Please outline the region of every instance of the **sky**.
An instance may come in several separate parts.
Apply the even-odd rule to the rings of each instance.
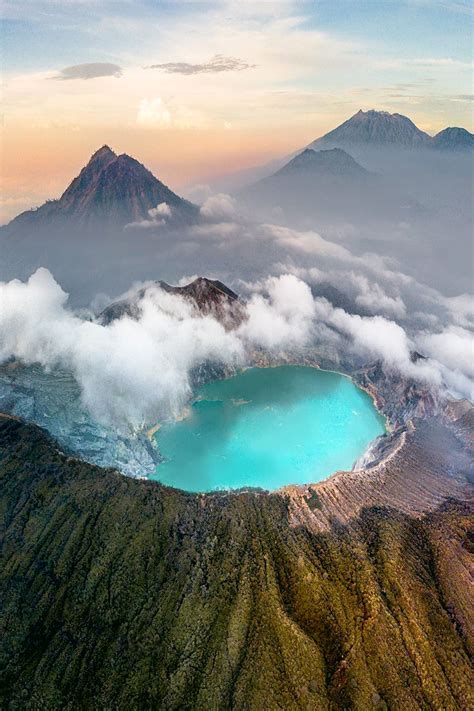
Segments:
[[[194,184],[205,183],[220,175],[255,166],[297,150],[362,109],[374,108],[408,115],[422,129],[432,134],[450,124],[473,130],[472,93],[472,11],[470,2],[442,0],[300,0],[192,2],[151,0],[4,0],[2,11],[2,222],[48,198],[57,198],[95,150],[107,142],[117,153],[131,153],[177,192]]]

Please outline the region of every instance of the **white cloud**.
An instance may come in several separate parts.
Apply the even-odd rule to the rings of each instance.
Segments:
[[[159,204],[154,208],[147,211],[150,219],[133,222],[125,225],[124,229],[137,228],[153,228],[162,226],[166,224],[168,220],[172,215],[172,208],[165,202]]]
[[[157,69],[166,73],[188,75],[204,74],[240,71],[252,68],[256,66],[234,57],[230,57],[222,55],[216,55],[207,61],[199,63],[192,63],[180,61],[155,64],[148,67],[150,69]]]
[[[170,110],[161,98],[160,96],[152,99],[145,98],[140,101],[137,116],[137,123],[142,126],[153,128],[169,128],[172,123],[172,119]]]
[[[393,297],[388,295],[377,282],[370,282],[368,278],[363,275],[352,272],[351,277],[352,282],[357,288],[359,292],[355,299],[356,304],[368,309],[371,313],[383,312],[398,318],[403,318],[406,314],[406,307],[400,296]]]
[[[232,363],[240,362],[243,356],[243,345],[236,335],[228,332],[214,318],[200,316],[190,302],[156,288],[149,289],[141,303],[141,315],[138,321],[125,317],[106,326],[79,318],[67,308],[67,296],[46,269],[39,269],[25,284],[16,280],[0,286],[0,361],[13,356],[26,363],[38,363],[47,368],[59,367],[70,371],[80,384],[83,402],[97,420],[118,426],[143,424],[157,419],[159,415],[177,414],[190,393],[189,375],[190,369],[208,359]]]
[[[208,197],[209,198],[212,194],[212,190],[208,184],[197,184],[188,188],[183,191],[183,195],[191,201],[202,205]]]
[[[435,358],[448,368],[452,370],[457,370],[469,377],[474,379],[474,340],[473,333],[466,329],[456,326],[452,326],[439,333],[433,333],[422,336],[419,340],[420,345],[427,354]]]
[[[268,349],[287,347],[293,348],[302,345],[307,342],[311,334],[312,321],[315,311],[314,303],[310,288],[295,276],[289,274],[267,279],[260,287],[267,295],[257,294],[253,295],[247,305],[248,319],[241,325],[239,332],[245,340]]]
[[[299,252],[311,254],[319,254],[323,256],[346,260],[351,260],[353,255],[345,248],[327,240],[317,233],[313,231],[308,231],[304,232],[295,230],[277,225],[266,224],[261,227],[263,234],[268,237],[275,240],[276,243],[285,248]]]
[[[216,223],[208,223],[195,225],[188,230],[188,233],[192,236],[200,238],[209,238],[218,241],[224,241],[232,239],[240,232],[240,227],[238,224],[231,222],[218,222]]]
[[[223,193],[210,196],[205,201],[200,210],[201,215],[208,220],[225,220],[232,219],[236,214],[236,207],[235,200],[229,195]]]
[[[349,338],[354,350],[370,360],[381,360],[388,369],[414,379],[426,381],[436,386],[441,385],[441,377],[438,366],[430,361],[422,361],[413,362],[411,358],[413,343],[403,328],[398,324],[381,316],[362,317],[356,314],[350,314],[340,308],[335,308],[325,299],[316,299],[316,314],[318,318],[344,334]]]
[[[162,202],[155,207],[157,208],[152,208],[147,212],[151,218],[160,217],[170,217],[172,213],[172,209],[166,202]]]
[[[388,369],[436,387],[443,387],[460,396],[473,397],[474,364],[472,333],[463,327],[451,325],[438,333],[417,332],[410,334],[399,324],[380,315],[365,317],[335,307],[325,299],[313,297],[309,286],[293,274],[270,277],[253,285],[247,304],[247,318],[235,331],[226,331],[220,323],[210,316],[204,316],[188,301],[150,285],[139,304],[139,319],[124,317],[105,326],[81,317],[68,308],[66,294],[46,269],[39,269],[25,284],[17,280],[0,285],[0,362],[13,357],[28,364],[38,363],[47,369],[60,368],[72,373],[81,387],[83,402],[96,420],[119,427],[139,426],[168,415],[177,415],[190,393],[190,371],[207,359],[232,365],[246,364],[248,348],[291,351],[312,343],[329,344],[346,358],[355,352],[366,362],[381,360]],[[410,354],[415,349],[430,357],[413,362]]]

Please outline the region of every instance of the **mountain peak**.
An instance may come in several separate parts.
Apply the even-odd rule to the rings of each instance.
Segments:
[[[361,118],[366,117],[389,116],[394,116],[399,114],[392,114],[388,111],[373,109],[369,109],[365,111],[363,109],[359,109],[359,111],[351,118],[354,119],[357,117]]]
[[[74,226],[93,226],[99,224],[103,226],[123,226],[149,219],[149,212],[159,204],[166,203],[172,211],[173,223],[194,219],[198,209],[187,201],[182,199],[156,178],[147,168],[134,158],[124,153],[118,155],[107,145],[103,145],[92,156],[76,178],[72,181],[59,200],[47,204],[48,210],[40,208],[36,211],[24,213],[18,216],[22,222],[28,216],[35,220],[69,219]]]
[[[447,127],[433,137],[433,144],[435,148],[442,150],[465,151],[474,150],[474,135],[465,129],[460,127]]]
[[[360,165],[356,162],[352,156],[342,149],[338,148],[334,148],[325,150],[316,150],[312,148],[306,148],[276,173],[275,176],[292,175],[296,174],[301,175],[325,177],[350,178],[367,175],[367,171]]]
[[[409,148],[427,146],[431,139],[426,133],[417,128],[415,124],[406,116],[396,113],[371,109],[367,111],[360,110],[339,126],[311,144],[309,148],[322,146],[343,148],[347,146],[360,145],[368,145]]]
[[[89,163],[97,159],[110,158],[115,158],[116,156],[115,152],[106,144],[105,144],[94,153],[92,155],[89,161]]]

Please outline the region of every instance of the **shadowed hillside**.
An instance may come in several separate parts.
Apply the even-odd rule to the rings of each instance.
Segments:
[[[68,457],[40,429],[5,417],[0,424],[1,501],[5,524],[1,572],[2,599],[0,656],[2,708],[226,709],[467,709],[473,705],[468,649],[472,641],[472,616],[467,575],[472,546],[472,510],[465,499],[464,472],[442,474],[431,461],[416,462],[418,439],[421,452],[427,446],[427,425],[411,434],[411,460],[403,466],[393,456],[391,466],[399,469],[399,494],[405,491],[406,508],[423,506],[424,498],[438,501],[437,508],[420,518],[377,503],[384,494],[384,471],[374,470],[364,506],[364,488],[355,487],[354,499],[330,479],[317,486],[269,495],[260,492],[192,496],[146,481],[133,480]],[[453,451],[463,449],[457,435],[440,425],[436,438]],[[429,477],[443,483],[435,496]],[[416,486],[418,468],[422,470],[423,487]],[[353,511],[347,523],[337,513]],[[462,500],[449,499],[449,490]]]

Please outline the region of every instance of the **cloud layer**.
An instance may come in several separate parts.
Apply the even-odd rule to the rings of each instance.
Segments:
[[[60,70],[60,72],[52,78],[56,80],[69,80],[80,79],[85,80],[103,77],[120,77],[122,74],[122,70],[120,66],[112,63],[85,63],[83,64],[73,65]]]
[[[306,318],[298,305],[302,295],[308,303],[311,298],[308,288],[294,276],[270,280],[268,302],[259,296],[249,304],[249,321],[244,328],[229,333],[214,317],[202,315],[189,301],[153,286],[148,289],[139,304],[140,316],[138,320],[124,317],[105,326],[78,316],[67,307],[67,295],[46,269],[38,269],[26,283],[16,280],[0,285],[0,363],[13,357],[27,364],[38,363],[46,369],[60,368],[72,373],[80,386],[84,405],[98,422],[119,427],[135,427],[152,422],[163,416],[177,416],[190,393],[190,374],[193,368],[207,361],[236,365],[244,363],[248,344],[275,347],[281,345],[298,346],[308,338]],[[275,325],[270,341],[268,327],[265,333],[260,332],[269,317]]]
[[[158,69],[166,73],[187,75],[220,73],[225,72],[242,71],[250,68],[254,68],[256,65],[248,63],[240,59],[217,54],[206,62],[202,63],[174,62],[160,63],[151,65],[147,68],[154,69]]]
[[[246,305],[247,317],[236,330],[228,331],[211,315],[204,316],[189,301],[151,285],[139,300],[139,319],[123,317],[107,325],[79,316],[67,306],[68,297],[47,269],[39,269],[25,283],[17,280],[0,284],[0,363],[13,357],[27,364],[38,363],[46,369],[61,369],[72,373],[80,386],[83,403],[96,421],[119,428],[139,427],[169,416],[177,416],[191,393],[191,374],[194,368],[208,361],[234,366],[245,365],[255,347],[270,352],[298,353],[302,346],[327,349],[329,343],[337,357],[367,363],[380,360],[389,372],[398,373],[436,388],[474,399],[473,341],[471,332],[461,326],[452,326],[440,331],[417,330],[410,333],[400,324],[381,315],[366,316],[351,313],[320,296],[314,296],[309,285],[293,274],[268,277],[252,285]],[[427,358],[414,361],[413,350],[420,350]]]

